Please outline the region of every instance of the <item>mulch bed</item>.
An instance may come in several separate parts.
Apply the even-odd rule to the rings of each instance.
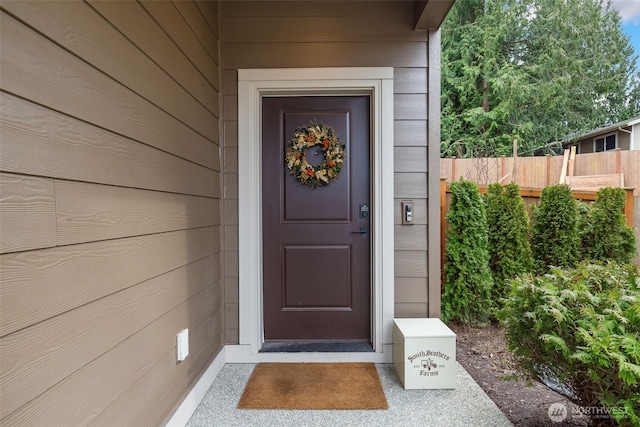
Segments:
[[[588,426],[587,417],[572,416],[572,413],[577,413],[577,407],[566,398],[537,381],[530,382],[513,379],[518,375],[517,364],[511,354],[506,348],[503,328],[497,325],[492,325],[485,328],[464,327],[457,325],[450,325],[457,335],[457,360],[495,403],[513,424],[518,427],[575,426]],[[567,407],[568,418],[559,423],[551,421],[548,414],[549,406],[554,403],[562,403]]]

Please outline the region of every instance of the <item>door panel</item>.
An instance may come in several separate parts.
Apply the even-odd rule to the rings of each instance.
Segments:
[[[370,182],[370,159],[369,97],[365,96],[339,97],[292,97],[264,98],[262,105],[263,139],[262,143],[263,211],[263,289],[265,341],[371,340],[370,238],[368,233],[359,234],[360,228],[368,229],[370,218],[360,214],[360,205],[369,206]],[[313,189],[297,180],[288,170],[284,160],[289,140],[297,128],[313,121],[333,127],[345,148],[345,161],[339,175],[330,184]],[[322,161],[323,151],[312,148],[305,153],[310,163]]]
[[[283,165],[285,170],[283,218],[284,222],[293,221],[313,222],[324,221],[340,221],[348,222],[350,218],[350,162],[346,161],[338,177],[327,186],[313,190],[299,182],[296,178],[288,173],[288,169]],[[285,145],[299,126],[307,124],[312,120],[321,122],[326,124],[333,123],[332,127],[337,131],[339,127],[348,131],[349,127],[349,111],[331,112],[318,112],[313,114],[283,111],[283,119],[285,128],[288,132],[284,141]],[[307,152],[307,157],[312,165],[321,162],[322,153],[320,149],[315,147]],[[315,157],[319,157],[317,163],[313,162]],[[341,135],[341,143],[345,143],[343,138]],[[309,100],[318,99],[327,99],[323,98],[312,98]],[[286,144],[283,149],[286,151]]]
[[[283,262],[285,266],[284,276],[283,299],[282,306],[283,310],[331,309],[342,308],[351,309],[351,284],[350,271],[351,247],[347,245],[321,245],[307,246],[301,245],[299,246],[285,246],[283,251],[284,257]]]

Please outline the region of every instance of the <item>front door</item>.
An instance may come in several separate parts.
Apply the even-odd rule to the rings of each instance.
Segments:
[[[370,100],[368,96],[310,96],[306,97],[264,97],[262,103],[263,291],[264,334],[265,342],[371,341],[370,215],[373,211],[370,202]],[[314,188],[302,178],[291,174],[285,159],[290,141],[298,129],[302,129],[311,123],[318,124],[324,129],[330,129],[344,146],[344,161],[338,175]],[[328,160],[320,144],[303,151],[309,165],[316,166]]]

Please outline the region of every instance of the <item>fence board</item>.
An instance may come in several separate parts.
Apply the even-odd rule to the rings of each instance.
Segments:
[[[441,159],[441,177],[446,179],[448,183],[462,178],[473,181],[481,185],[485,185],[496,182],[506,183],[515,182],[521,187],[532,188],[542,188],[559,182],[563,160],[562,156],[542,156],[537,157],[518,157],[513,167],[514,158],[501,158],[467,159],[447,158]],[[574,166],[574,176],[596,175],[623,174],[625,187],[634,189],[634,197],[640,196],[640,150],[615,150],[605,152],[580,154],[576,155]]]

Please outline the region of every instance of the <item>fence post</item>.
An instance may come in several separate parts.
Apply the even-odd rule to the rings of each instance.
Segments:
[[[631,188],[625,188],[625,198],[624,213],[626,220],[628,226],[633,227],[634,206],[634,202],[633,189]]]
[[[452,183],[453,182],[457,180],[456,175],[456,156],[452,156],[451,159],[452,164],[451,165],[451,175],[450,179]]]

